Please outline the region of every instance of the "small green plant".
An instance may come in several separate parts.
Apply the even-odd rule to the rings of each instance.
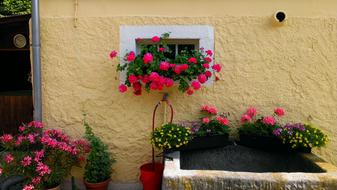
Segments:
[[[282,140],[284,144],[288,144],[293,148],[308,148],[319,147],[323,146],[327,143],[328,139],[327,135],[324,134],[321,130],[316,128],[311,125],[307,124],[297,123],[295,124],[287,124],[281,128],[274,130],[273,134],[278,137]]]
[[[111,177],[112,171],[112,165],[115,161],[115,160],[112,155],[108,150],[108,145],[104,144],[102,140],[93,133],[91,128],[88,123],[84,120],[85,133],[85,137],[89,143],[91,148],[91,152],[88,154],[87,158],[87,162],[85,166],[84,178],[86,182],[92,183],[96,183],[103,182],[107,180]]]
[[[178,148],[182,146],[187,144],[191,138],[191,135],[189,129],[179,125],[171,123],[169,123],[155,129],[156,130],[152,133],[151,142],[152,144],[159,149],[168,150],[175,148]]]
[[[31,12],[31,4],[32,4],[31,0],[2,0],[2,3],[0,0],[0,16],[3,15],[15,15],[30,14]]]

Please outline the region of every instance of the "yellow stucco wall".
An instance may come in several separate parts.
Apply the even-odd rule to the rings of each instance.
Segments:
[[[215,28],[215,46],[216,60],[224,67],[220,75],[221,79],[209,88],[200,91],[189,97],[176,91],[171,91],[170,98],[176,111],[175,120],[196,119],[199,115],[198,110],[201,104],[216,104],[220,110],[232,112],[231,120],[235,123],[248,106],[255,106],[265,114],[270,113],[275,106],[284,107],[288,113],[284,120],[293,121],[306,121],[311,117],[313,123],[320,127],[331,139],[327,147],[314,151],[329,161],[337,165],[337,7],[337,2],[333,0],[316,1],[312,0],[290,0],[278,1],[274,0],[204,1],[181,0],[161,1],[153,0],[137,1],[79,0],[77,29],[74,26],[74,0],[41,0],[41,7],[43,106],[44,122],[51,127],[60,127],[75,136],[81,136],[83,129],[81,123],[83,111],[89,114],[88,119],[95,131],[108,145],[116,156],[117,162],[114,166],[113,181],[137,181],[139,165],[151,160],[151,148],[149,138],[153,107],[161,97],[161,93],[144,94],[139,98],[130,93],[121,94],[116,90],[119,84],[118,75],[115,71],[117,60],[111,62],[108,58],[108,53],[113,49],[119,50],[119,25],[207,24]],[[283,9],[288,13],[287,23],[282,26],[274,26],[271,20],[274,10]]]

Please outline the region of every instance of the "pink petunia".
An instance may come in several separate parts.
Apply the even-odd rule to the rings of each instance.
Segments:
[[[151,41],[155,43],[160,42],[160,37],[156,36],[153,36],[151,39]]]
[[[153,62],[153,55],[151,53],[147,53],[143,56],[143,60],[144,64],[147,64]]]
[[[255,115],[256,117],[257,112],[256,108],[252,107],[251,107],[247,109],[246,114],[250,116],[252,119]]]
[[[111,50],[110,57],[111,59],[115,58],[117,55],[117,53],[114,49],[112,52]]]
[[[204,74],[200,74],[198,77],[199,82],[202,84],[206,82],[207,80],[207,76]]]
[[[248,115],[246,114],[245,114],[241,117],[241,121],[242,123],[249,122],[250,122],[252,118]]]
[[[159,68],[161,70],[165,71],[169,70],[170,66],[170,64],[168,62],[164,61],[160,63]]]
[[[127,56],[126,60],[127,58],[127,62],[128,60],[130,62],[135,60],[135,52],[131,51]]]
[[[189,61],[187,62],[196,64],[197,63],[197,59],[194,57],[192,57],[187,60]]]
[[[202,123],[205,123],[206,124],[210,122],[210,119],[206,117],[204,118],[202,118]]]
[[[138,78],[134,75],[129,75],[128,80],[131,84],[132,84],[138,81]]]
[[[213,54],[212,50],[207,50],[205,51],[208,56],[212,56]]]
[[[207,64],[208,63],[212,62],[212,58],[208,57],[204,58],[204,60]]]
[[[264,116],[262,122],[267,125],[275,125],[276,121],[275,121],[274,117],[270,116],[266,116],[265,118]]]
[[[123,93],[127,91],[127,86],[124,84],[120,84],[119,87],[119,92]]]
[[[276,108],[274,111],[275,114],[280,117],[284,116],[285,112],[283,108]]]
[[[195,80],[191,83],[191,87],[192,86],[194,90],[199,90],[201,88],[201,84],[196,80]]]
[[[221,65],[219,64],[214,64],[212,67],[212,69],[216,71],[216,72],[220,72],[221,70]]]

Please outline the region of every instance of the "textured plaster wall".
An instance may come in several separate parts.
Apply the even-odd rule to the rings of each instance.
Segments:
[[[271,16],[242,16],[238,15],[228,16],[181,17],[169,16],[119,16],[79,17],[76,29],[74,25],[74,19],[70,16],[54,16],[52,11],[41,18],[42,45],[43,119],[49,127],[60,127],[74,136],[81,136],[84,130],[81,123],[83,111],[88,114],[88,119],[95,131],[109,146],[111,151],[115,154],[117,162],[114,166],[113,181],[137,181],[140,165],[151,160],[151,148],[149,140],[152,112],[155,105],[162,97],[162,93],[151,93],[136,97],[132,93],[120,94],[117,90],[119,84],[118,75],[115,71],[117,60],[109,61],[108,54],[113,49],[119,50],[119,25],[205,24],[213,26],[215,30],[215,49],[216,61],[222,64],[223,70],[220,75],[221,80],[189,97],[174,90],[169,93],[176,112],[175,121],[198,118],[200,104],[216,104],[220,110],[231,112],[234,127],[239,117],[245,110],[247,106],[255,106],[264,114],[270,113],[276,105],[284,107],[288,113],[284,120],[291,121],[311,121],[329,135],[330,141],[327,147],[314,151],[328,161],[337,164],[337,29],[337,17],[289,17],[285,26],[275,26],[271,21]],[[48,8],[48,1],[42,1],[42,8]],[[158,123],[162,122],[162,114],[160,113]]]

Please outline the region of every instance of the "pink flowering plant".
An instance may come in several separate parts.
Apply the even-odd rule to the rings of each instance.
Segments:
[[[200,122],[195,123],[192,127],[192,134],[195,136],[204,136],[221,135],[225,135],[229,133],[229,121],[227,117],[228,113],[227,114],[223,113],[218,113],[218,109],[214,106],[210,105],[204,105],[201,107],[201,111],[203,115]]]
[[[157,36],[152,37],[151,44],[145,43],[143,39],[136,39],[136,43],[138,43],[140,47],[140,53],[138,54],[132,51],[128,52],[123,58],[124,62],[117,65],[117,71],[126,71],[126,81],[119,86],[119,92],[127,92],[128,88],[132,88],[135,95],[141,95],[143,90],[150,91],[158,91],[178,85],[179,91],[186,93],[190,95],[201,88],[207,81],[211,79],[215,72],[220,72],[221,68],[221,64],[211,64],[213,60],[213,52],[210,50],[203,50],[203,49],[188,51],[183,51],[173,59],[170,59],[167,53],[170,51],[167,45],[166,41],[169,37],[169,33],[165,33],[161,37]],[[112,51],[109,56],[113,58],[117,56],[117,51]]]
[[[249,107],[246,112],[242,115],[241,120],[242,125],[239,128],[239,134],[242,135],[266,136],[273,136],[273,132],[277,129],[282,127],[278,120],[283,116],[284,116],[285,112],[283,108],[275,108],[273,114],[268,116],[262,116],[257,114],[257,109],[253,107]]]
[[[43,130],[43,124],[40,122],[34,121],[26,125],[20,126],[18,135],[14,136],[7,134],[0,137],[1,144],[5,149],[1,155],[0,168],[0,175],[8,176],[15,175],[24,176],[26,179],[24,183],[24,190],[49,188],[54,187],[62,183],[63,179],[69,175],[72,167],[85,159],[85,155],[89,150],[88,143],[82,139],[78,140],[72,140],[70,137],[59,130],[53,129],[49,129]]]

